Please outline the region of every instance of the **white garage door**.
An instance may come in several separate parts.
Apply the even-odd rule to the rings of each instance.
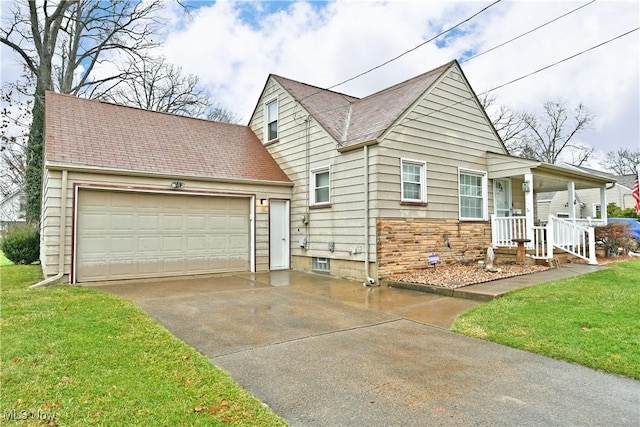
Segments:
[[[80,282],[226,272],[250,271],[250,198],[180,195],[89,190],[81,189],[78,196],[76,247],[76,281]]]

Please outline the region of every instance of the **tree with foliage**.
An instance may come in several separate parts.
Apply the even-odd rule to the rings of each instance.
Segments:
[[[47,89],[77,95],[93,86],[119,78],[119,74],[94,77],[95,67],[102,62],[124,54],[137,57],[155,45],[153,37],[156,21],[153,14],[162,6],[160,0],[142,2],[113,0],[94,1],[90,0],[63,0],[52,2],[46,1],[42,3],[34,1],[14,4],[0,30],[0,42],[11,48],[22,61],[27,69],[35,78],[31,114],[32,118],[25,153],[24,185],[27,201],[27,221],[35,222],[39,221],[43,156],[44,98]]]
[[[616,204],[612,202],[607,204],[607,216],[610,218],[634,218],[640,220],[640,216],[633,207],[623,209]]]
[[[623,149],[619,149],[615,151],[609,151],[606,155],[605,160],[600,163],[604,168],[618,175],[638,174],[640,167],[640,150]]]

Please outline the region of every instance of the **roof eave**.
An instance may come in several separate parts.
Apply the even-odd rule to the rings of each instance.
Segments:
[[[369,140],[357,143],[357,144],[350,145],[344,146],[338,146],[337,151],[341,153],[347,152],[359,149],[364,147],[365,146],[369,146],[378,144],[380,142],[376,139],[372,139],[374,140]]]
[[[135,170],[112,168],[97,166],[47,161],[45,167],[50,170],[64,170],[72,172],[93,173],[98,173],[106,175],[131,176],[140,177],[158,178],[179,179],[208,182],[232,183],[243,184],[255,184],[293,187],[293,182],[289,181],[264,180],[240,178],[230,178],[203,176],[175,173],[169,173],[151,172]]]

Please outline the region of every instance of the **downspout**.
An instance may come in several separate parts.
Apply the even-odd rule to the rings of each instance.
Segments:
[[[48,278],[35,284],[30,286],[29,289],[31,289],[52,284],[61,279],[64,275],[65,246],[66,236],[66,221],[67,199],[67,189],[68,171],[63,169],[62,173],[61,196],[61,205],[59,233],[59,246],[58,273],[54,276]]]
[[[376,286],[376,280],[370,276],[370,267],[369,269],[370,257],[369,244],[370,240],[369,223],[369,158],[368,145],[364,145],[363,157],[364,181],[364,241],[365,269],[365,273],[366,281],[362,284],[365,286]]]

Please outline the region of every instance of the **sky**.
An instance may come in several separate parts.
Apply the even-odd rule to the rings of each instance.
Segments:
[[[174,1],[163,10],[165,20],[162,52],[170,62],[181,66],[183,71],[198,76],[213,98],[241,117],[244,124],[249,120],[268,75],[272,73],[320,87],[327,88],[379,65],[417,46],[489,6],[493,1],[458,1],[390,0],[382,2],[337,0],[332,2],[308,1],[181,1],[192,9],[188,14]],[[640,26],[640,2],[599,0],[526,36],[470,60],[466,60],[581,6],[590,1],[511,1],[503,0],[454,30],[386,65],[333,90],[354,96],[363,97],[457,59],[476,94],[487,91],[595,46]],[[589,129],[575,139],[597,150],[589,166],[600,169],[598,163],[608,151],[624,148],[640,149],[640,30],[495,91],[498,103],[540,115],[545,101],[562,101],[571,109],[582,102],[595,117]],[[2,48],[3,75],[12,57]]]

